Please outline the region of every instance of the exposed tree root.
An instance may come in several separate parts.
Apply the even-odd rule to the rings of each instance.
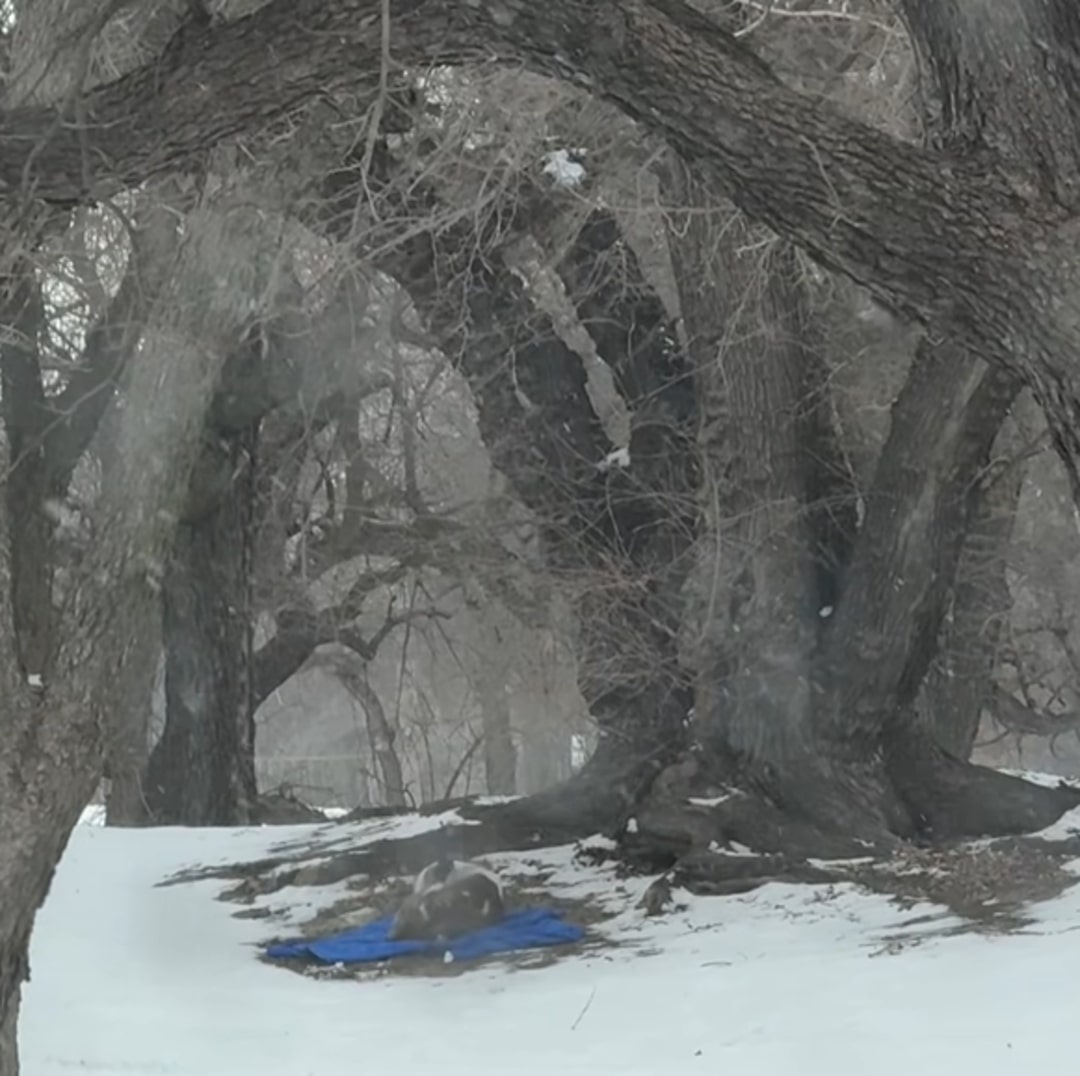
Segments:
[[[841,833],[831,833],[775,807],[759,795],[732,790],[722,797],[695,803],[689,801],[645,804],[638,812],[633,826],[620,837],[620,844],[629,860],[643,866],[649,864],[660,868],[695,851],[708,849],[712,846],[727,848],[738,845],[756,852],[799,860],[814,857],[829,859],[868,855],[877,846]]]
[[[761,780],[739,779],[732,765],[691,752],[661,771],[655,763],[583,774],[540,795],[494,804],[462,799],[424,806],[422,814],[433,815],[453,808],[462,820],[428,832],[356,846],[348,839],[282,847],[280,855],[260,862],[189,872],[171,881],[215,877],[240,880],[224,897],[245,902],[292,885],[323,885],[362,875],[372,884],[413,874],[440,855],[468,858],[570,843],[602,832],[617,843],[588,853],[619,860],[627,871],[661,874],[646,906],[651,915],[670,907],[672,886],[712,897],[745,892],[767,883],[810,884],[850,883],[909,902],[929,901],[946,907],[957,917],[942,929],[1014,930],[1025,923],[1027,905],[1050,897],[1077,881],[1065,864],[1080,853],[1080,835],[1060,843],[1014,836],[977,846],[955,844],[959,838],[1011,835],[1044,828],[1080,802],[1080,790],[1063,784],[1050,788],[957,761],[932,744],[909,735],[903,742],[888,744],[887,766],[864,771],[852,766],[839,777],[822,765],[783,785],[784,801],[767,793]],[[393,816],[400,809],[354,812],[353,818]],[[873,801],[884,790],[884,808]]]
[[[804,883],[818,884],[837,881],[836,871],[780,855],[735,855],[710,852],[692,852],[678,860],[672,871],[672,881],[698,895],[731,895],[749,891],[769,882]]]
[[[1050,825],[1068,811],[1080,805],[1080,789],[1064,782],[1048,787],[954,758],[942,750],[924,734],[915,732],[889,742],[887,753],[888,775],[899,793],[918,815],[920,827],[927,837],[938,840],[986,836],[1004,836],[1035,832]]]

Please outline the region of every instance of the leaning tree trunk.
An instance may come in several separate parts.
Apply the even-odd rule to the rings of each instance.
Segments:
[[[66,493],[66,478],[61,488],[53,479],[44,435],[53,420],[46,399],[39,356],[39,340],[46,330],[43,299],[32,265],[17,265],[14,278],[4,283],[5,303],[0,315],[7,330],[0,350],[4,426],[12,463],[4,485],[5,506],[10,522],[14,625],[22,670],[34,682],[40,681],[55,643],[54,630],[53,574],[56,568],[54,542],[55,522],[47,507],[48,501]]]
[[[627,468],[602,466],[614,447],[594,404],[584,356],[569,345],[551,313],[540,308],[503,256],[511,240],[523,238],[557,211],[557,203],[531,190],[483,220],[425,232],[413,229],[396,243],[380,243],[379,265],[403,285],[446,352],[471,383],[478,407],[481,433],[494,462],[539,519],[550,565],[582,586],[578,609],[582,630],[581,688],[599,727],[599,749],[570,783],[535,807],[605,826],[636,796],[639,784],[683,746],[691,692],[676,655],[682,580],[694,531],[693,401],[664,307],[644,282],[634,256],[609,215],[595,213],[554,268],[575,320],[613,373],[616,386],[633,417]],[[324,191],[328,205],[319,223],[333,234],[351,222],[357,199],[369,197],[358,164],[334,173]],[[419,182],[390,216],[407,222],[438,217],[438,199]],[[393,169],[387,157],[379,158],[380,168]]]
[[[1080,83],[1071,67],[1045,64],[1040,39],[1055,40],[1062,49],[1080,44],[1080,24],[1075,9],[1050,0],[1025,0],[1022,13],[994,5],[978,8],[905,0],[902,8],[923,66],[924,89],[938,107],[929,109],[932,139],[954,151],[980,149],[991,144],[1016,177],[1049,201],[1075,206],[1080,192],[1061,170],[1072,171],[1080,148],[1080,134],[1071,119],[1080,101]],[[905,592],[922,592],[923,646],[913,648],[904,673],[885,672],[897,689],[889,707],[875,709],[865,688],[892,663],[892,652],[871,671],[882,635],[875,636],[872,618],[845,639],[839,634],[829,660],[848,664],[846,688],[832,694],[824,720],[834,735],[862,709],[863,733],[883,732],[888,774],[921,829],[940,835],[1032,829],[1053,819],[1067,800],[964,762],[941,749],[931,724],[918,719],[913,699],[931,658],[930,635],[940,624],[949,570],[954,571],[960,551],[938,526],[933,548],[938,575],[930,580],[911,563],[898,575]],[[957,468],[937,492],[942,520],[957,520],[957,505],[971,518],[976,480],[993,439],[1021,385],[1003,369],[986,372],[977,358],[946,342],[925,342],[920,354],[928,396],[935,381],[950,381],[953,394],[968,380],[972,390],[961,421],[946,423],[944,435],[952,426]],[[879,593],[880,625],[903,601],[894,585],[890,594]],[[853,574],[851,589],[856,600],[865,599],[864,582]],[[1060,404],[1057,394],[1036,393],[1052,411]],[[1056,431],[1057,446],[1068,456],[1068,435]],[[925,496],[918,506],[915,529],[926,519]],[[911,540],[913,527],[906,523],[905,543]],[[858,650],[859,638],[870,641]]]
[[[335,662],[337,676],[365,713],[368,741],[374,753],[382,787],[384,802],[391,806],[405,806],[409,800],[402,763],[396,746],[397,730],[388,718],[380,698],[369,682],[367,671],[367,662],[360,654],[355,657],[344,657]]]
[[[0,739],[0,1034],[4,1076],[18,1072],[13,1042],[19,994],[28,972],[29,933],[69,837],[101,774],[104,729],[115,686],[129,674],[129,664],[159,613],[160,564],[170,541],[172,521],[180,516],[205,417],[223,357],[213,343],[229,334],[231,313],[220,299],[251,273],[244,240],[257,231],[251,217],[235,213],[224,233],[192,228],[181,275],[186,303],[175,294],[158,306],[170,348],[147,348],[146,361],[133,365],[127,383],[118,439],[119,469],[109,477],[95,511],[95,541],[65,586],[51,660],[42,674],[44,693],[35,693],[19,672],[14,629],[7,512],[0,513],[0,686],[5,703],[5,734]]]
[[[925,341],[920,348],[909,380],[893,409],[892,426],[867,500],[868,511],[816,662],[809,727],[810,753],[785,749],[763,760],[766,786],[787,811],[825,828],[876,840],[920,831],[941,836],[966,833],[1009,832],[1043,825],[1076,800],[1070,793],[1044,790],[961,763],[940,750],[926,725],[914,719],[913,701],[935,651],[942,617],[972,508],[972,493],[993,441],[1020,385],[1004,368],[988,369],[977,357],[946,341]],[[955,70],[942,63],[944,73],[962,73],[966,96],[949,100],[978,108],[977,80],[964,64]],[[982,78],[994,78],[996,69],[986,62],[974,68]],[[971,17],[995,24],[987,8]],[[996,108],[1002,101],[988,86]],[[960,36],[977,28],[968,22]],[[931,35],[940,48],[944,39]]]
[[[786,809],[822,827],[878,840],[892,834],[1003,831],[1028,828],[1054,816],[1072,800],[952,764],[936,748],[926,726],[914,720],[912,702],[935,650],[944,606],[968,524],[976,480],[1019,385],[1005,370],[990,370],[975,357],[944,342],[922,345],[908,384],[894,407],[892,428],[868,498],[869,512],[814,666],[813,684],[800,685],[811,643],[800,639],[789,611],[775,605],[776,641],[750,648],[752,659],[739,665],[735,677],[719,662],[724,704],[717,745],[756,762],[761,782]],[[764,732],[754,717],[766,692],[754,689],[754,668],[776,660],[776,645],[800,690],[783,691],[781,715],[771,712]],[[738,484],[747,469],[731,462],[763,451],[736,414],[728,419],[732,440],[725,453],[726,480]],[[775,536],[772,550],[759,541],[755,549],[781,580],[799,563],[797,538],[782,552]],[[763,470],[778,505],[799,486],[793,467],[785,471],[774,462]],[[724,404],[740,392],[739,367],[735,362],[724,390]],[[796,605],[808,586],[788,583],[780,598]],[[748,591],[769,594],[756,575],[748,574],[743,581]],[[723,613],[730,618],[741,596],[733,589]],[[768,371],[756,371],[749,384],[768,383]],[[747,714],[749,734],[736,723],[739,713]]]

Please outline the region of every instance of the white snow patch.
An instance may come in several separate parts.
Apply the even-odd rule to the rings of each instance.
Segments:
[[[853,867],[863,865],[868,865],[875,862],[874,857],[856,857],[830,860],[808,857],[806,861],[809,864],[823,870],[834,869],[838,867]]]
[[[579,159],[584,153],[579,150],[572,151],[565,149],[561,149],[544,154],[543,173],[552,178],[555,186],[570,188],[580,186],[586,176],[586,169]]]
[[[462,820],[450,812],[430,819],[413,816],[351,824],[237,829],[108,829],[91,823],[75,828],[35,928],[20,1028],[26,1076],[92,1072],[102,1076],[303,1076],[353,1076],[358,1071],[474,1076],[510,1071],[516,1076],[688,1075],[720,1070],[762,1075],[921,1076],[1063,1074],[1076,1070],[1071,984],[1080,949],[1080,887],[1034,908],[1027,931],[1011,936],[946,935],[956,920],[936,905],[905,908],[846,884],[807,886],[772,884],[733,898],[701,898],[679,891],[680,908],[654,919],[635,906],[653,878],[618,878],[614,865],[581,866],[571,846],[483,857],[523,900],[586,899],[612,916],[589,930],[593,943],[536,971],[486,964],[450,980],[395,975],[374,981],[314,980],[259,962],[257,946],[283,929],[278,923],[232,916],[238,907],[216,899],[231,882],[211,880],[160,887],[158,882],[191,865],[244,861],[314,846],[314,855]],[[342,886],[286,888],[265,899],[297,920],[342,891]],[[1080,828],[1080,811],[1061,821]]]
[[[626,469],[630,467],[631,463],[630,451],[628,447],[620,447],[609,453],[597,466],[598,470],[604,473],[613,468]]]
[[[731,798],[731,794],[725,794],[716,797],[708,798],[691,797],[687,800],[691,805],[709,808],[717,806]]]
[[[571,734],[570,739],[570,764],[572,772],[577,772],[584,766],[588,756],[587,744],[584,736],[580,734]]]
[[[104,826],[106,818],[106,807],[102,804],[90,804],[82,811],[78,825]]]

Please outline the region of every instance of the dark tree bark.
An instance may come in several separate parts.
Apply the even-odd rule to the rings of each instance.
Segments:
[[[992,675],[998,658],[998,647],[1012,602],[1006,577],[1008,548],[1025,469],[1013,463],[999,472],[989,473],[978,485],[971,523],[961,556],[937,655],[923,686],[922,705],[937,743],[958,760],[967,760],[972,753],[984,709],[989,707],[994,694]]]
[[[486,791],[494,795],[514,795],[517,791],[517,754],[511,717],[510,688],[507,677],[512,667],[512,656],[508,651],[504,632],[496,621],[492,620],[483,592],[469,588],[465,602],[472,612],[470,634],[474,636],[463,657],[469,681],[480,712],[482,730],[479,740],[483,755]]]
[[[65,387],[53,395],[45,394],[38,342],[45,325],[45,312],[31,266],[23,265],[9,281],[3,321],[9,328],[2,354],[4,421],[13,460],[4,492],[11,548],[12,596],[15,637],[22,672],[36,689],[44,689],[45,675],[56,655],[58,619],[54,580],[59,565],[56,533],[57,507],[66,498],[72,473],[95,436],[142,331],[146,313],[163,286],[176,236],[175,220],[167,212],[139,207],[125,274],[119,290],[88,331],[83,350],[67,371]],[[107,759],[109,821],[133,822],[143,817],[141,778],[145,754],[146,672],[143,647],[128,663],[130,676],[113,682],[118,705],[109,708]]]
[[[257,490],[259,432],[263,417],[297,393],[297,346],[307,325],[297,312],[295,281],[284,280],[273,322],[243,333],[226,360],[205,420],[198,459],[191,471],[185,504],[164,573],[162,634],[166,663],[166,722],[147,766],[145,799],[156,821],[194,825],[245,824],[255,817],[257,794],[254,764],[254,715],[259,701],[252,641],[255,616],[253,593],[256,536],[270,503]]]
[[[710,752],[736,758],[780,760],[806,738],[812,704],[811,679],[821,608],[836,601],[815,563],[811,522],[811,480],[824,462],[812,457],[805,418],[825,386],[812,380],[821,367],[811,360],[805,341],[807,319],[790,248],[778,243],[766,258],[760,252],[762,233],[749,227],[696,168],[668,175],[668,202],[688,207],[686,215],[672,215],[669,233],[683,316],[694,361],[699,413],[699,442],[703,460],[701,499],[705,525],[693,584],[692,649],[697,676],[695,708],[697,734]]]
[[[188,511],[179,524],[166,568],[163,590],[163,638],[165,650],[166,724],[150,759],[145,796],[157,822],[193,825],[235,825],[252,821],[257,794],[254,767],[254,707],[251,692],[251,558],[256,522],[252,474],[258,426],[235,433],[211,432],[207,438],[189,490]]]
[[[682,608],[681,588],[694,531],[696,468],[692,440],[693,399],[663,306],[644,282],[633,255],[609,215],[594,214],[556,268],[580,320],[610,368],[633,417],[628,468],[600,466],[613,449],[589,395],[583,359],[568,346],[503,259],[502,251],[554,210],[537,192],[527,192],[480,224],[409,235],[402,242],[381,244],[380,265],[404,286],[445,351],[470,381],[478,407],[481,433],[495,463],[539,519],[551,567],[586,580],[578,611],[582,628],[581,688],[600,729],[599,747],[585,768],[546,805],[553,811],[609,819],[642,780],[684,747],[691,690],[678,661],[677,640]],[[351,167],[330,178],[323,226],[330,229],[352,218],[359,172]],[[413,203],[395,206],[394,220],[422,219],[437,206],[422,187],[413,187]]]
[[[26,684],[16,653],[7,512],[0,513],[0,694],[4,699],[4,734],[0,739],[0,883],[4,896],[0,903],[0,1049],[4,1072],[18,1072],[14,1048],[15,1022],[21,986],[28,973],[28,942],[34,919],[71,832],[101,776],[106,718],[115,698],[115,685],[130,676],[132,659],[141,669],[141,641],[151,634],[159,611],[153,571],[169,542],[169,519],[179,516],[188,472],[198,447],[193,442],[208,403],[208,386],[215,380],[217,357],[208,349],[133,367],[128,386],[130,404],[121,423],[121,472],[111,476],[95,516],[95,541],[73,573],[58,614],[60,625],[40,692]]]
[[[892,429],[868,498],[868,513],[815,666],[813,700],[787,722],[773,720],[771,730],[796,729],[811,742],[808,749],[795,737],[776,730],[773,742],[750,741],[765,783],[789,810],[831,828],[868,837],[923,829],[938,833],[1014,831],[1048,819],[1071,801],[1058,793],[1046,797],[1025,785],[960,763],[941,753],[927,727],[912,717],[912,702],[936,647],[940,623],[972,507],[975,484],[997,430],[1020,386],[1006,369],[991,370],[960,346],[939,341],[922,345],[910,381],[894,407]],[[978,815],[980,785],[986,793],[985,815]],[[799,713],[812,715],[809,729],[800,729]],[[787,690],[783,698],[789,703],[799,693]]]
[[[1069,207],[1019,183],[990,151],[954,155],[912,147],[850,120],[780,85],[762,62],[709,19],[679,0],[561,0],[539,7],[516,0],[483,0],[474,5],[414,0],[394,11],[394,50],[397,63],[460,62],[485,54],[524,62],[541,73],[578,81],[668,139],[685,157],[703,162],[739,207],[868,287],[887,305],[957,335],[972,350],[1018,371],[1033,386],[1045,408],[1064,458],[1075,478],[1077,365],[1074,354],[1075,274]],[[184,164],[211,142],[265,123],[329,88],[349,80],[359,92],[376,92],[380,36],[378,0],[276,0],[246,19],[188,33],[157,62],[84,96],[85,123],[76,131],[39,109],[9,110],[0,128],[9,146],[0,176],[9,191],[28,181],[39,197],[62,201],[102,192]],[[1072,89],[1067,64],[1034,66],[1036,42],[1052,39],[1065,53],[1080,35],[1079,18],[1063,0],[1026,0],[1024,28],[1016,31],[1031,44],[1029,74],[1051,94]],[[974,27],[1000,27],[1002,16],[983,4]],[[210,98],[218,106],[209,117],[203,104]],[[273,66],[263,62],[268,48],[276,55]]]
[[[774,607],[762,623],[777,625],[766,641],[761,625],[729,624],[753,658],[738,664],[735,676],[717,667],[723,703],[712,716],[720,747],[764,767],[764,783],[801,814],[845,831],[911,832],[913,826],[942,827],[941,800],[948,800],[962,816],[950,823],[955,829],[1028,825],[1039,812],[1037,794],[995,783],[999,809],[977,818],[975,788],[989,775],[964,769],[936,756],[927,728],[912,720],[911,701],[936,646],[938,628],[968,521],[976,480],[993,439],[1019,387],[1006,371],[988,371],[977,358],[942,345],[922,347],[911,381],[894,410],[892,435],[882,455],[866,521],[815,671],[816,692],[805,682],[814,631],[784,631],[799,622],[789,609]],[[761,461],[759,486],[775,512],[803,489],[794,468],[755,441],[754,430],[740,427],[738,416],[763,410],[782,415],[793,396],[790,386],[761,410],[750,396],[727,416],[731,442],[721,459],[728,467],[728,490],[754,473],[738,456]],[[797,606],[810,587],[796,581],[806,548],[790,519],[767,528],[771,541],[755,543],[754,551],[772,570],[744,576],[745,590],[760,596],[773,579],[795,578],[777,589],[780,605]],[[745,386],[752,392],[785,385],[781,366],[771,378],[767,361],[740,376],[737,349],[725,368],[720,409],[706,404],[706,412],[721,410]],[[779,713],[768,710],[768,723],[756,720],[769,693],[760,685],[788,681]],[[685,273],[680,283],[732,277],[732,273]],[[876,760],[884,729],[890,772],[880,772]],[[782,429],[763,439],[781,453],[785,442]],[[685,296],[691,326],[695,309],[715,309]],[[780,657],[785,668],[754,675]],[[1052,814],[1063,801],[1043,806]]]
[[[4,423],[10,446],[11,470],[4,489],[10,529],[15,627],[23,671],[39,679],[51,659],[56,640],[53,577],[57,566],[55,543],[56,514],[49,502],[65,498],[72,474],[96,434],[122,374],[136,347],[148,309],[162,286],[176,234],[175,221],[162,211],[148,213],[140,206],[125,276],[113,300],[89,329],[83,350],[68,373],[63,389],[51,397],[45,393],[38,341],[45,328],[45,310],[32,264],[20,262],[4,283],[3,323],[8,329],[0,356],[0,371],[3,379]]]
[[[331,305],[315,327],[302,312],[297,282],[285,279],[273,320],[247,332],[227,359],[207,419],[200,457],[193,471],[187,501],[164,577],[163,641],[166,655],[166,724],[149,762],[146,797],[158,821],[203,825],[243,824],[257,816],[254,715],[260,703],[303,664],[318,644],[345,637],[344,621],[330,622],[335,613],[354,620],[365,596],[387,573],[360,579],[339,609],[318,613],[304,607],[281,614],[280,630],[258,655],[251,649],[256,611],[254,597],[256,539],[273,506],[273,495],[259,489],[258,458],[259,432],[265,417],[295,398],[301,385],[322,387],[323,374],[337,361],[348,365],[349,353],[333,336],[343,315],[340,302]]]
[[[61,485],[52,478],[44,437],[51,419],[42,381],[38,343],[45,326],[43,302],[32,267],[20,265],[16,277],[5,282],[5,302],[1,317],[8,328],[0,358],[2,362],[4,421],[12,464],[4,489],[11,541],[12,601],[15,633],[23,673],[38,683],[48,665],[54,638],[53,573],[55,569],[54,538],[55,525],[46,508],[49,499],[66,493],[66,481]]]
[[[514,742],[509,703],[501,684],[481,694],[480,702],[483,731],[484,768],[487,792],[493,795],[514,795],[517,791],[517,753]]]

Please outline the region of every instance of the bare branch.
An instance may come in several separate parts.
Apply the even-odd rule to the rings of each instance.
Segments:
[[[65,488],[74,468],[89,445],[112,398],[113,392],[143,333],[145,320],[172,269],[178,222],[176,210],[155,201],[131,235],[132,247],[123,281],[111,303],[87,335],[81,362],[73,368],[63,392],[48,401],[48,409],[53,417],[43,433],[48,472],[57,489]]]
[[[417,0],[394,13],[393,52],[397,64],[459,63],[486,56],[525,63],[540,73],[579,82],[672,142],[684,154],[709,162],[739,206],[866,284],[891,305],[932,321],[952,312],[943,269],[923,253],[951,238],[957,261],[973,272],[987,261],[984,223],[992,203],[999,218],[1017,213],[1016,198],[982,163],[969,168],[855,123],[782,86],[763,63],[709,19],[679,0],[557,0],[540,6],[523,0],[478,0],[474,5],[442,0]],[[63,202],[102,194],[167,170],[183,169],[210,144],[263,125],[332,88],[350,83],[362,106],[379,93],[383,27],[381,0],[275,0],[254,14],[230,24],[194,28],[158,62],[84,96],[85,128],[56,127],[49,111],[18,109],[0,117],[0,189]]]
[[[383,624],[367,641],[356,628],[349,628],[339,633],[339,638],[342,643],[355,651],[367,661],[373,660],[380,646],[391,633],[399,627],[424,619],[452,619],[452,614],[436,609],[412,609],[400,614],[392,613],[392,601]]]

